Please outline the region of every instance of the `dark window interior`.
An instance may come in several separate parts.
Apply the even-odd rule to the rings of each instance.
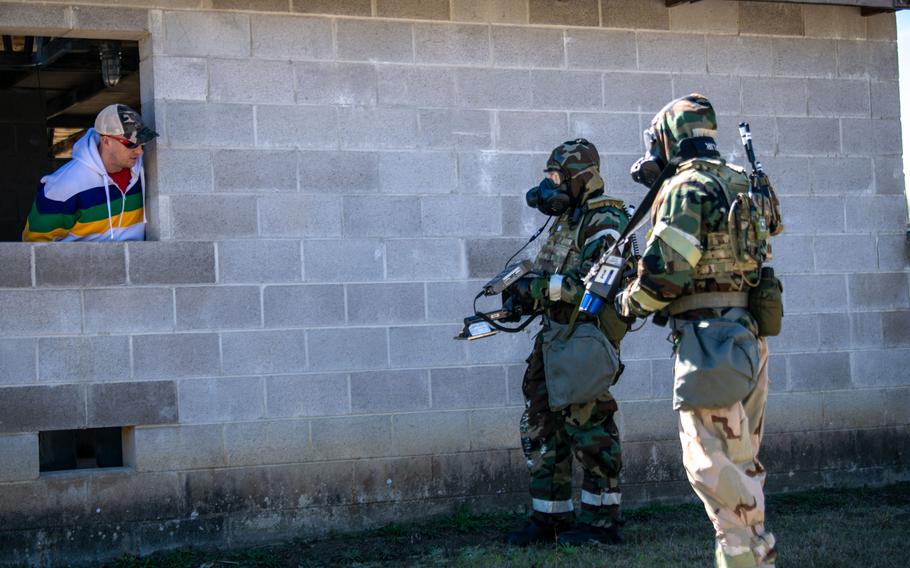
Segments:
[[[120,427],[98,428],[39,432],[39,450],[40,472],[98,468],[123,467],[123,433]]]
[[[109,104],[120,103],[128,105],[140,112],[139,65],[138,41],[124,41],[3,35],[0,47],[0,176],[0,241],[19,241],[41,177],[53,171],[70,159],[72,145],[91,127],[98,112]]]

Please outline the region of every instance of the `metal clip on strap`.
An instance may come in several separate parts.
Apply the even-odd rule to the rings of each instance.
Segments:
[[[707,292],[682,297],[674,301],[667,306],[666,310],[671,317],[691,310],[709,308],[748,307],[748,294],[744,292]]]

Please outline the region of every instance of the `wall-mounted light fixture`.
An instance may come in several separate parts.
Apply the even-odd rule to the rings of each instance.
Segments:
[[[100,55],[102,80],[107,87],[113,87],[117,85],[121,77],[121,52],[119,42],[106,42],[101,44],[99,52]]]

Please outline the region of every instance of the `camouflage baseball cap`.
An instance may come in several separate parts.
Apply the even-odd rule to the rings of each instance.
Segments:
[[[157,137],[158,133],[145,126],[138,112],[125,105],[119,104],[113,104],[106,107],[97,115],[94,128],[100,135],[117,136],[124,138],[137,145],[141,145]]]
[[[694,93],[670,102],[656,114],[651,123],[651,128],[646,131],[646,136],[653,136],[657,143],[657,147],[665,163],[675,157],[679,150],[679,142],[687,138],[704,137],[716,138],[717,120],[712,104],[702,95]]]
[[[548,158],[545,171],[560,171],[569,176],[568,184],[570,189],[570,195],[574,200],[583,199],[594,191],[605,187],[599,171],[600,161],[599,154],[595,146],[584,138],[578,138],[563,143],[555,148]]]

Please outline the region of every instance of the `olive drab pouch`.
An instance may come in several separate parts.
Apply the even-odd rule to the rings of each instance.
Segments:
[[[621,341],[630,329],[631,324],[623,320],[615,310],[609,305],[606,309],[601,309],[597,317],[600,328],[610,341],[617,343]]]
[[[618,376],[621,366],[617,352],[602,331],[593,323],[581,323],[575,326],[560,324],[551,321],[548,328],[541,332],[541,337],[546,386],[551,410],[559,411],[573,404],[586,403],[591,401],[608,390]]]
[[[688,410],[698,408],[723,408],[742,400],[754,389],[757,381],[760,363],[757,339],[747,328],[735,321],[719,318],[697,320],[675,320],[674,327],[677,340],[675,351],[673,402],[674,410]]]
[[[759,284],[750,290],[748,300],[749,310],[757,322],[759,336],[766,337],[778,335],[781,331],[783,312],[783,303],[782,298],[783,286],[779,279],[775,278],[773,268],[764,266],[761,270]]]

